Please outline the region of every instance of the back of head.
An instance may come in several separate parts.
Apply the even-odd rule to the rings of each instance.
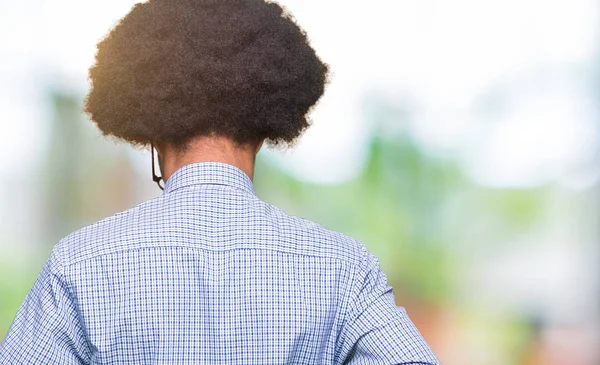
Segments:
[[[241,144],[258,142],[264,140],[271,144],[292,143],[309,125],[307,114],[323,94],[329,68],[317,57],[304,32],[280,5],[262,0],[151,0],[135,6],[98,45],[96,60],[89,73],[92,87],[85,104],[85,110],[103,133],[142,146],[152,143],[164,143],[183,148],[192,139],[199,136],[222,136]]]

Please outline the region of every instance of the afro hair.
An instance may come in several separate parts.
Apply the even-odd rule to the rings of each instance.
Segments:
[[[193,137],[214,135],[227,137],[240,144],[264,141],[273,145],[294,142],[310,124],[307,115],[323,94],[328,75],[328,66],[321,61],[310,44],[306,34],[287,11],[278,4],[261,0],[151,0],[134,6],[98,44],[95,63],[89,70],[91,89],[86,99],[84,110],[104,135],[111,135],[139,146],[146,146],[152,143],[167,143],[183,149]]]

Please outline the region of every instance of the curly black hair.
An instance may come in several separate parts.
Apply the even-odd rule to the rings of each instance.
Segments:
[[[310,125],[306,115],[322,96],[328,77],[328,66],[320,60],[311,46],[306,34],[287,11],[278,4],[262,0],[151,0],[137,4],[98,44],[95,64],[89,70],[91,89],[86,99],[84,110],[97,125],[104,135],[111,135],[139,146],[146,146],[152,143],[168,143],[183,150],[193,137],[214,135],[227,137],[240,144],[253,143],[265,140],[271,144],[292,143]]]

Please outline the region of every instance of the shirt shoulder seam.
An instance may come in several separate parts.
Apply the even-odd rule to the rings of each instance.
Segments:
[[[119,250],[115,250],[107,252],[103,252],[89,257],[74,260],[70,262],[64,262],[59,265],[58,269],[62,271],[63,275],[66,269],[78,264],[79,264],[106,256],[121,254],[132,251],[140,251],[148,249],[171,248],[183,248],[192,250],[196,250],[212,252],[223,252],[239,250],[248,250],[267,251],[278,252],[290,256],[313,257],[313,258],[328,259],[345,264],[356,269],[360,266],[360,260],[356,259],[352,260],[327,255],[309,254],[298,252],[292,252],[264,247],[235,247],[219,250],[211,250],[192,245],[180,244],[173,244],[171,245],[141,246],[127,248]]]

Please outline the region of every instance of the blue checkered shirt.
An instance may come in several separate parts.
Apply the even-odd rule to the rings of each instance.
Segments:
[[[250,178],[236,167],[216,162],[188,164],[174,173],[167,182],[162,196],[72,233],[57,244],[24,302],[0,348],[0,364],[408,364],[440,364],[403,309],[395,305],[392,291],[376,259],[356,240],[303,219],[291,216],[256,198]]]

